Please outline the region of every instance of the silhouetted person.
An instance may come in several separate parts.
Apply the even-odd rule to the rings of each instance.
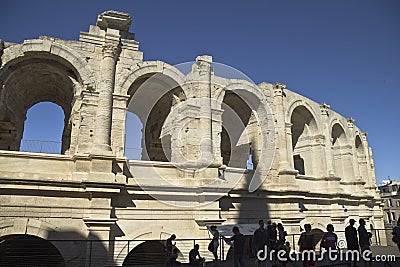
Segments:
[[[172,267],[177,266],[181,264],[181,262],[177,261],[177,259],[179,255],[179,250],[176,248],[174,248],[172,254],[170,261],[170,266]]]
[[[269,231],[272,225],[272,221],[270,220],[268,220],[267,223],[266,230]]]
[[[337,250],[337,244],[338,238],[336,234],[334,232],[334,227],[332,224],[328,224],[327,227],[327,232],[324,233],[321,240],[321,247],[323,247],[327,250]]]
[[[244,249],[245,245],[245,240],[246,240],[244,235],[240,233],[239,229],[236,225],[231,229],[234,234],[231,238],[227,238],[223,237],[226,242],[233,241],[234,257],[234,267],[238,267],[240,262],[240,267],[245,267]]]
[[[364,219],[359,219],[358,236],[359,234],[359,243],[361,251],[361,255],[366,255],[362,253],[368,253],[364,251],[371,251],[370,248],[370,239],[372,236],[372,234],[368,232],[366,228],[365,227],[366,224]],[[363,258],[364,264],[366,266],[371,266],[371,261],[372,255],[370,254],[368,258],[368,259]]]
[[[304,225],[305,231],[301,235],[299,239],[298,244],[302,253],[303,267],[315,266],[314,265],[314,260],[315,260],[312,254],[310,253],[303,253],[305,251],[310,251],[310,252],[315,250],[315,241],[313,233],[311,231],[311,226],[310,224],[306,224]]]
[[[214,257],[214,261],[217,262],[218,260],[218,254],[219,238],[220,236],[219,231],[218,231],[216,226],[211,226],[210,229],[213,236],[212,240],[213,244],[212,251]]]
[[[354,225],[356,221],[354,219],[350,219],[349,221],[349,225],[345,228],[345,236],[347,245],[347,249],[353,251],[359,251],[359,244],[357,235],[357,231]],[[351,266],[351,263],[353,260],[354,266],[357,266],[357,259],[355,258],[353,259],[347,259],[351,261],[349,261],[348,266]]]
[[[277,237],[278,233],[277,231],[277,227],[276,223],[272,223],[269,230],[268,231],[269,242],[268,243],[269,249],[274,251],[273,256],[272,254],[274,262],[276,261],[276,257],[277,245]]]
[[[284,228],[281,222],[277,224],[278,234],[277,247],[278,251],[285,251],[285,258],[287,259],[288,257],[286,245],[286,239],[287,233]],[[281,267],[286,267],[286,261],[280,261],[281,263]]]
[[[173,259],[174,255],[173,254],[173,248],[175,244],[176,243],[172,243],[174,242],[172,241],[176,239],[176,235],[174,234],[172,234],[166,241],[166,251],[168,262],[168,264],[170,267],[174,260]]]
[[[264,226],[264,222],[263,220],[259,220],[259,228],[254,232],[253,241],[253,246],[256,257],[257,257],[259,251],[261,251],[265,252],[259,256],[264,257],[264,253],[267,253],[269,252],[264,250],[267,245],[268,248],[268,240],[269,242],[268,232],[265,228]],[[258,261],[258,266],[261,266],[262,263],[260,263],[265,261]]]
[[[202,266],[205,261],[205,258],[201,257],[199,251],[199,245],[197,244],[196,243],[194,247],[189,253],[189,262],[191,266]]]

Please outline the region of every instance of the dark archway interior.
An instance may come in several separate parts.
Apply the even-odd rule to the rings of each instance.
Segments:
[[[302,106],[297,106],[294,110],[291,116],[291,122],[292,144],[294,164],[294,168],[300,172],[298,173],[302,175],[309,174],[309,164],[311,160],[312,156],[312,152],[310,146],[311,140],[317,129],[316,123],[314,118],[310,111],[306,107]]]
[[[11,235],[0,238],[0,266],[5,267],[24,267],[28,266],[43,267],[61,267],[65,266],[64,260],[57,248],[48,241],[38,237],[29,235],[24,235]]]
[[[125,259],[122,266],[136,266],[157,265],[161,265],[167,263],[167,258],[165,250],[165,246],[159,241],[148,241],[144,242],[137,246],[132,250],[129,253]]]
[[[296,170],[298,170],[300,175],[305,175],[305,170],[304,161],[301,157],[300,155],[294,155],[293,160],[294,158],[294,166]]]
[[[293,112],[291,117],[291,121],[292,127],[291,125],[292,139],[292,146],[294,150],[301,136],[309,135],[308,129],[316,128],[315,121],[314,117],[313,116],[309,110],[303,106],[298,106]]]
[[[340,145],[341,141],[346,138],[343,128],[338,124],[337,123],[333,126],[331,135],[332,139],[332,144],[333,146],[338,145]]]

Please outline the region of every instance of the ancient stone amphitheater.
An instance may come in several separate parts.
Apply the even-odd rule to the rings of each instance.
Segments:
[[[383,228],[379,196],[376,190],[373,157],[364,132],[359,129],[351,118],[345,118],[324,103],[320,104],[288,89],[284,84],[263,82],[257,85],[245,79],[218,76],[210,56],[198,56],[187,73],[162,61],[145,61],[133,33],[128,32],[132,20],[130,14],[108,11],[99,15],[96,25],[81,33],[78,41],[60,39],[44,36],[18,44],[0,41],[0,84],[0,253],[5,257],[11,255],[28,256],[38,264],[41,260],[33,251],[25,255],[20,248],[26,243],[44,247],[55,266],[90,266],[126,265],[140,252],[162,251],[162,242],[174,232],[183,241],[177,243],[182,261],[187,259],[187,252],[193,245],[193,240],[209,239],[208,225],[226,226],[239,225],[244,231],[262,219],[282,223],[290,234],[298,234],[306,223],[310,223],[316,233],[325,230],[327,223],[332,223],[337,231],[343,230],[350,218],[364,218],[370,228]],[[60,105],[65,115],[61,151],[57,154],[29,152],[20,150],[27,110],[34,105],[46,101]],[[127,112],[133,112],[143,125],[141,159],[125,158],[125,125]]]

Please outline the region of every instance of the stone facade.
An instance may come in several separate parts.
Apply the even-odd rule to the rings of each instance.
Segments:
[[[126,255],[134,247],[116,246],[114,240],[165,239],[174,232],[179,238],[209,238],[205,226],[210,224],[223,225],[257,223],[257,219],[268,219],[283,223],[289,233],[298,233],[305,223],[311,223],[313,228],[323,230],[331,222],[337,230],[343,230],[350,218],[364,218],[372,228],[384,228],[379,193],[376,188],[373,158],[364,132],[355,125],[353,119],[344,118],[325,104],[319,104],[286,88],[285,84],[264,82],[256,85],[244,80],[219,77],[213,73],[211,56],[199,56],[187,76],[174,67],[161,61],[145,61],[133,33],[128,32],[131,22],[130,15],[110,10],[99,15],[96,26],[90,26],[89,32],[81,32],[78,42],[44,36],[18,44],[1,41],[0,94],[0,237],[18,234],[28,234],[49,240],[77,238],[99,240],[98,247],[108,252],[108,261],[121,265]],[[33,105],[45,100],[62,106],[65,116],[61,155],[19,152],[27,110]],[[128,160],[124,155],[126,113],[128,109],[136,113],[143,124],[143,160]],[[53,241],[68,266],[79,266],[86,254]],[[229,118],[229,108],[243,126],[229,130],[224,124]],[[255,170],[246,170],[246,163],[250,153]],[[190,247],[179,247],[185,256]],[[146,101],[154,102],[153,107],[146,106]],[[245,141],[242,133],[246,129]]]

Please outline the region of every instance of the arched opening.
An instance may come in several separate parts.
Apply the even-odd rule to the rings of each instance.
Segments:
[[[141,121],[137,115],[127,110],[125,126],[125,155],[128,159],[133,160],[140,160],[142,152],[141,144],[142,140],[142,133],[143,125]]]
[[[291,116],[291,125],[293,157],[294,164],[294,168],[299,171],[299,174],[307,175],[311,176],[315,174],[312,172],[313,156],[312,147],[313,139],[317,132],[317,127],[315,119],[311,113],[305,106],[300,106],[295,108]]]
[[[368,173],[367,160],[364,146],[362,140],[358,134],[355,139],[356,157],[356,161],[358,165],[360,175],[364,181],[367,181],[368,179]]]
[[[23,267],[28,266],[43,267],[48,266],[61,267],[65,266],[64,260],[57,248],[48,241],[38,237],[30,235],[17,234],[13,235],[4,236],[0,238],[0,266],[5,267]]]
[[[254,148],[256,145],[258,134],[258,129],[256,117],[251,109],[241,97],[232,91],[227,91],[224,96],[222,104],[222,108],[224,111],[222,115],[221,149],[221,155],[223,159],[223,164],[232,167],[247,169],[253,169],[258,165],[254,153]]]
[[[171,139],[169,134],[162,135],[163,128],[168,127],[165,124],[167,118],[170,113],[173,106],[182,101],[186,101],[186,96],[181,88],[173,79],[163,74],[159,73],[146,75],[139,78],[132,84],[128,92],[131,98],[128,104],[128,113],[127,119],[134,116],[128,114],[132,112],[140,121],[140,123],[136,121],[136,130],[126,134],[126,140],[134,140],[135,144],[141,137],[141,147],[135,147],[136,151],[141,150],[140,160],[160,161],[165,162],[171,161]],[[140,138],[138,127],[142,126],[142,134]],[[125,149],[126,156],[129,149]]]
[[[24,130],[21,141],[20,147],[20,151],[29,152],[45,153],[60,154],[64,127],[64,113],[61,107],[53,103],[47,102],[44,102],[33,105],[27,112],[26,119],[24,125]]]
[[[336,123],[332,128],[331,136],[332,144],[333,161],[334,165],[334,169],[336,176],[341,177],[345,177],[351,175],[349,172],[351,167],[352,161],[345,157],[348,151],[346,147],[347,143],[347,138],[343,128],[340,124]]]
[[[137,246],[132,250],[129,253],[126,257],[122,265],[123,266],[140,266],[153,265],[157,265],[161,266],[167,262],[167,256],[165,250],[165,245],[159,241],[153,240],[151,241],[146,241]],[[180,252],[178,252],[178,255],[182,256]]]
[[[38,103],[45,102],[51,102],[61,107],[65,117],[63,121],[63,131],[61,141],[61,154],[66,153],[70,147],[72,124],[70,119],[78,77],[73,67],[69,65],[60,58],[54,59],[50,59],[43,55],[43,58],[35,57],[18,61],[6,70],[0,73],[0,78],[4,85],[1,91],[0,116],[0,149],[19,151],[24,130],[25,121],[28,109]],[[42,129],[42,134],[49,129]]]

